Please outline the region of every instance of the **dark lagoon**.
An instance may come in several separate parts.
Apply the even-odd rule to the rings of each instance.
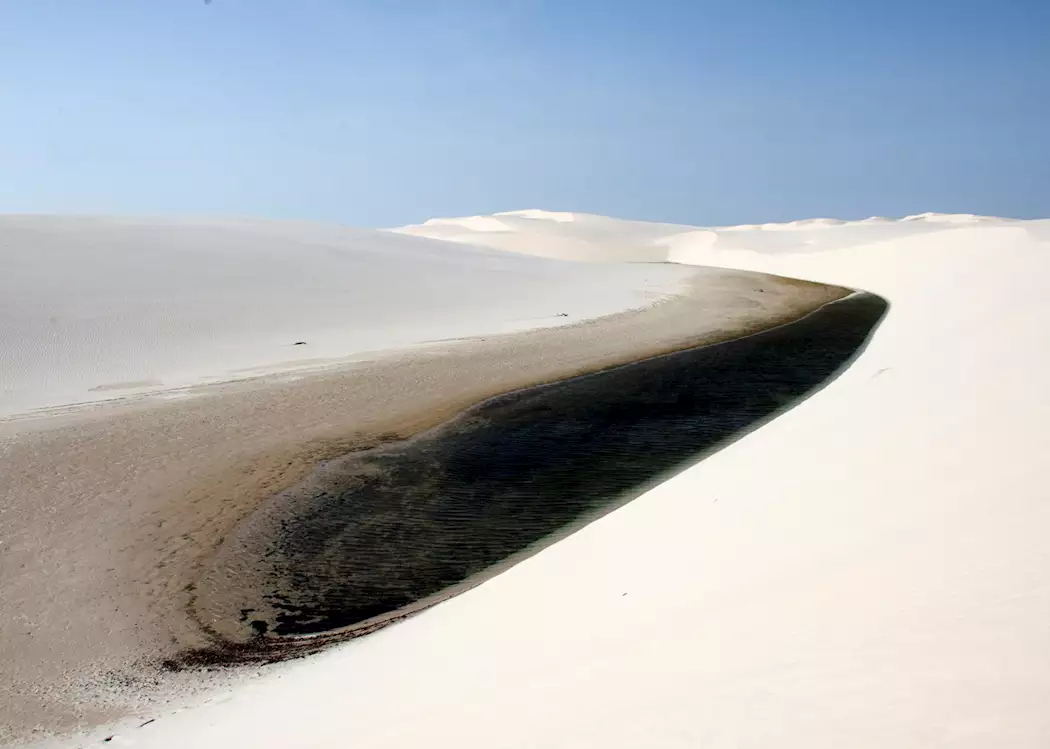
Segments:
[[[305,485],[276,496],[232,537],[210,574],[214,600],[229,601],[228,610],[209,609],[217,647],[187,660],[245,661],[310,650],[316,644],[366,632],[473,585],[629,500],[821,388],[855,356],[888,308],[878,296],[860,293],[825,306],[798,321],[740,339],[682,351],[489,399],[441,426],[408,440],[384,444],[328,463]]]

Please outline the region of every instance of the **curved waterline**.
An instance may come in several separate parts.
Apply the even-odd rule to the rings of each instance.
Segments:
[[[423,434],[329,462],[303,485],[273,498],[232,536],[199,586],[194,613],[216,640],[215,648],[190,655],[186,660],[244,661],[293,654],[371,630],[474,585],[626,501],[821,387],[857,353],[888,307],[884,300],[869,294],[854,294],[781,327],[723,343],[682,351],[494,398]]]

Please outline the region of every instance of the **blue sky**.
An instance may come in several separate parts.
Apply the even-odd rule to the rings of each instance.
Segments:
[[[0,0],[0,212],[233,214],[332,221],[364,226],[398,225],[427,218],[536,207],[701,224],[722,224],[828,216],[900,215],[928,210],[1050,217],[1050,4],[1042,0],[780,1],[449,0]]]

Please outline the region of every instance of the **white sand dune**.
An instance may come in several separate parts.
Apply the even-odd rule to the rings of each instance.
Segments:
[[[537,256],[582,261],[664,262],[668,255],[658,244],[662,238],[691,229],[685,226],[621,220],[581,213],[557,212],[531,209],[484,216],[441,219],[431,219],[422,224],[392,229],[395,233],[476,245]]]
[[[536,253],[596,258],[607,244],[609,256],[751,269],[861,288],[886,296],[893,306],[868,347],[842,376],[796,408],[617,511],[476,589],[413,619],[309,660],[285,664],[193,709],[116,729],[115,745],[147,747],[532,747],[917,747],[1044,747],[1050,745],[1050,632],[1050,502],[1042,467],[1050,437],[1050,403],[1042,392],[1050,359],[1045,279],[1050,276],[1050,221],[1013,221],[967,216],[706,229],[531,212],[490,217],[508,228],[477,219],[412,227],[410,233]]]
[[[573,322],[647,304],[676,288],[685,275],[680,268],[605,265],[598,269],[464,246],[450,249],[433,241],[381,232],[287,222],[28,216],[0,216],[0,334],[4,355],[0,360],[0,416],[41,408],[157,391],[334,361],[353,354],[439,339],[494,333]]]

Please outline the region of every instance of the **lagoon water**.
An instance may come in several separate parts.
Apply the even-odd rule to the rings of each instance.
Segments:
[[[354,635],[425,603],[432,603],[480,581],[616,507],[815,391],[843,368],[864,343],[887,309],[885,301],[871,294],[853,294],[790,324],[732,341],[691,349],[493,398],[426,433],[345,456],[322,467],[308,483],[277,496],[229,539],[225,556],[252,575],[212,573],[229,588],[229,611],[219,612],[233,652],[265,652],[310,635]]]

